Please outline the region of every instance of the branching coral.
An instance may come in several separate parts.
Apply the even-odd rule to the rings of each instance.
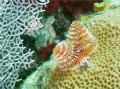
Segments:
[[[27,28],[27,22],[30,21],[33,16],[37,17],[39,15],[40,11],[44,11],[42,9],[44,5],[46,5],[48,2],[41,0],[43,2],[37,2],[39,1],[33,2],[35,3],[29,1],[26,3],[25,4],[24,0],[1,0],[0,3],[0,89],[14,89],[15,84],[17,81],[19,75],[18,74],[20,68],[24,68],[27,69],[33,61],[30,59],[30,55],[31,57],[33,52],[30,51],[30,50],[27,52],[24,51],[25,47],[22,46],[22,41],[20,37],[20,35],[24,33]],[[37,5],[37,7],[33,7],[33,4]]]

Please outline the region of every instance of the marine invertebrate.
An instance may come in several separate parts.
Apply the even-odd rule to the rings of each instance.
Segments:
[[[58,44],[54,49],[53,52],[53,54],[58,61],[59,61],[60,67],[63,70],[72,70],[80,66],[81,65],[83,65],[82,61],[83,62],[84,62],[88,59],[88,55],[90,55],[90,54],[96,47],[96,42],[94,38],[90,32],[89,33],[88,29],[83,26],[82,25],[79,20],[75,21],[71,24],[71,25],[68,32],[66,41],[63,41],[59,43]]]
[[[49,78],[47,89],[118,89],[120,86],[120,78],[119,80],[120,74],[120,49],[119,51],[120,45],[120,28],[119,23],[120,25],[120,20],[117,18],[120,18],[120,8],[115,8],[117,9],[114,9],[103,12],[103,14],[95,15],[91,18],[90,17],[86,23],[86,26],[90,31],[95,36],[97,40],[99,45],[98,49],[94,53],[90,55],[90,61],[89,59],[90,67],[85,71],[78,70],[62,72],[57,69],[55,69],[50,79]],[[112,14],[111,12],[112,10]],[[56,82],[53,82],[54,81]]]
[[[98,3],[94,3],[94,11],[97,12],[102,11],[108,9],[109,5],[109,2],[107,1],[103,1],[105,2]]]
[[[55,46],[55,44],[51,44],[47,46],[48,47],[43,48],[39,51],[41,51],[41,53],[39,57],[41,59],[45,61],[45,59],[46,59],[51,56],[49,55],[51,54],[53,49]]]
[[[118,7],[120,7],[120,0],[105,0],[109,2],[110,2],[109,7],[111,9]]]
[[[55,62],[54,56],[50,59],[54,59],[44,63],[40,67],[42,68],[39,70],[37,70],[24,81],[24,84],[23,84],[21,89],[64,89],[118,89],[120,86],[120,78],[119,80],[120,74],[120,49],[119,51],[120,45],[120,28],[119,23],[120,25],[120,20],[117,18],[120,18],[120,8],[115,8],[117,9],[114,9],[103,12],[103,14],[94,15],[93,18],[89,18],[87,22],[86,21],[86,26],[89,30],[96,38],[99,45],[98,49],[94,53],[90,55],[90,60],[89,61],[91,65],[90,66],[86,71],[82,71],[78,69],[73,71],[68,71],[62,72],[64,71],[59,71]],[[37,80],[38,78],[42,78],[41,80]],[[34,81],[30,82],[30,80],[35,80],[35,83]],[[43,74],[43,75],[40,74],[44,73]],[[112,14],[111,12],[112,10]]]
[[[65,15],[66,16],[70,19],[73,19],[80,16],[80,15],[84,13],[93,12],[94,10],[94,3],[97,2],[101,2],[104,0],[60,0],[60,5],[62,8]]]
[[[55,21],[54,16],[49,16],[51,17],[47,18],[45,23],[43,24],[44,26],[42,29],[34,32],[35,36],[35,46],[38,48],[36,49],[44,48],[51,44],[55,42],[56,34],[52,25],[54,22]],[[42,43],[42,44],[41,45],[41,43]]]
[[[23,68],[28,69],[26,68],[31,66],[30,65],[33,61],[29,58],[31,57],[33,52],[29,50],[28,52],[25,52],[25,47],[22,46],[22,41],[20,37],[25,31],[27,28],[26,24],[33,16],[37,17],[39,14],[40,13],[39,8],[44,6],[45,5],[45,1],[43,5],[42,3],[38,6],[40,7],[32,7],[32,3],[30,3],[27,5],[25,5],[24,0],[0,0],[0,89],[14,89],[15,84],[18,80],[19,75],[18,74],[19,70]],[[36,4],[37,6],[37,3]]]
[[[43,66],[39,66],[36,71],[31,74],[24,82],[24,84],[18,89],[46,89],[48,83],[45,81],[48,81],[52,74],[52,73],[56,67],[57,66],[55,62],[53,61],[55,61],[54,58],[50,58],[53,59],[49,61],[44,63]]]
[[[38,18],[34,17],[30,20],[30,23],[29,21],[27,25],[28,27],[28,28],[26,32],[24,33],[30,36],[35,36],[34,31],[38,32],[36,31],[40,29],[43,27],[43,26],[40,21],[42,18]]]
[[[50,2],[46,8],[45,7],[46,12],[50,14],[53,13],[58,10],[58,9],[60,5],[59,0],[50,0]]]

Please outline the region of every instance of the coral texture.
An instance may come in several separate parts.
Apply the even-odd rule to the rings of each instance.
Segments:
[[[91,59],[89,61],[89,68],[86,69],[88,70],[78,70],[62,72],[58,70],[56,63],[54,65],[54,61],[56,60],[51,60],[47,62],[46,62],[41,66],[25,80],[23,84],[21,89],[119,89],[120,85],[120,78],[119,80],[120,74],[120,59],[119,61],[120,56],[120,52],[119,47],[120,49],[120,26],[119,28],[120,20],[117,18],[120,18],[120,8],[116,8],[118,9],[115,9],[103,12],[103,14],[95,15],[90,15],[94,17],[88,19],[88,22],[86,23],[86,27],[91,31],[98,41],[99,45],[99,47],[96,52],[91,55]],[[50,59],[54,59],[54,57],[50,56],[53,57]]]
[[[113,8],[120,7],[120,0],[106,0],[106,1],[110,2],[109,8]]]
[[[99,47],[96,52],[92,54],[90,60],[89,59],[90,64],[90,68],[89,68],[86,70],[78,70],[63,72],[61,72],[56,69],[53,74],[49,80],[48,86],[47,89],[118,89],[120,86],[120,78],[119,80],[120,74],[120,49],[119,51],[120,45],[120,28],[119,23],[120,25],[120,20],[117,18],[120,18],[120,8],[115,9],[111,10],[104,12],[104,14],[102,14],[94,16],[90,19],[88,21],[86,25],[87,27],[93,34],[97,39],[99,44]]]
[[[94,3],[94,11],[96,12],[103,11],[108,9],[112,9],[118,7],[120,7],[120,0],[103,0],[103,2],[99,3]]]
[[[104,0],[58,0],[60,1],[60,5],[62,8],[65,15],[70,19],[72,19],[78,17],[82,14],[84,13],[93,12],[94,10],[94,3],[97,2],[101,2]]]
[[[37,48],[38,49],[46,47],[51,44],[55,42],[56,34],[52,25],[54,22],[55,21],[54,16],[51,16],[47,18],[45,24],[44,22],[44,26],[41,30],[35,31],[35,37],[36,37],[35,41],[35,45]]]
[[[47,85],[47,82],[45,81],[48,81],[50,77],[51,75],[52,77],[52,73],[56,67],[56,64],[53,62],[56,60],[51,60],[47,62],[46,62],[41,66],[38,67],[36,71],[31,74],[24,82],[23,85],[19,88],[22,89],[46,89]],[[53,59],[52,57],[51,59]]]
[[[18,80],[19,75],[18,74],[20,68],[24,68],[27,69],[33,61],[29,58],[31,57],[33,52],[29,50],[28,52],[25,52],[25,47],[22,46],[22,41],[20,37],[20,35],[24,33],[28,26],[27,25],[28,21],[30,21],[33,16],[37,17],[39,15],[40,11],[44,11],[42,9],[44,5],[45,5],[49,2],[45,1],[44,3],[43,0],[41,0],[42,2],[39,2],[37,1],[33,3],[34,2],[30,2],[30,0],[26,0],[26,4],[24,1],[25,0],[0,0],[0,89],[14,89],[15,84]],[[33,5],[37,5],[37,7],[33,7]]]
[[[46,9],[45,7],[46,12],[49,13],[53,13],[58,10],[58,9],[60,5],[58,4],[60,4],[59,1],[60,0],[50,0],[50,2],[47,7]]]
[[[109,2],[105,1],[104,2],[98,3],[94,3],[94,11],[97,12],[107,10],[108,6],[109,6]]]

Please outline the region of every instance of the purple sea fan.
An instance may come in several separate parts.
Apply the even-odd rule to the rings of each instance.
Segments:
[[[41,11],[42,13],[42,7],[48,3],[49,2],[45,3],[46,1],[43,3],[45,4],[41,3],[41,4],[36,1],[36,7],[34,6],[33,8],[33,4],[35,4],[29,0],[26,0],[30,2],[27,4],[25,4],[24,0],[0,0],[0,89],[14,89],[15,84],[17,81],[19,76],[18,73],[20,68],[23,68],[28,69],[26,68],[31,66],[30,65],[33,61],[29,58],[31,57],[33,52],[29,50],[29,51],[25,53],[24,51],[25,47],[22,46],[22,41],[20,37],[20,35],[24,33],[27,29],[28,26],[25,24],[29,21],[34,17],[40,18],[38,16]],[[40,1],[42,0],[38,0]],[[48,1],[50,0],[46,0]]]

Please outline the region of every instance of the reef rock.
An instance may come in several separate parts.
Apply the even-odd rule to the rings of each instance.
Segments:
[[[119,80],[120,74],[120,59],[119,61],[120,55],[120,49],[119,51],[120,45],[120,25],[119,27],[120,22],[119,17],[120,19],[120,8],[116,8],[116,9],[109,10],[97,15],[92,15],[91,14],[92,18],[89,18],[87,23],[85,24],[86,26],[92,33],[96,38],[98,42],[99,46],[97,50],[92,54],[90,55],[89,66],[90,67],[85,70],[77,69],[77,70],[62,72],[64,71],[60,71],[54,66],[53,68],[54,62],[54,61],[45,62],[47,63],[47,68],[44,63],[41,67],[42,67],[38,72],[38,69],[35,76],[34,72],[30,77],[27,78],[24,83],[22,87],[22,89],[118,89],[120,86],[120,78]],[[42,73],[45,75],[43,76],[42,74],[42,79],[36,82],[41,84],[35,84],[34,83],[33,79],[34,79],[41,76],[39,75]],[[28,79],[31,79],[31,76],[33,77],[34,76],[32,79],[33,82],[30,83],[32,83],[38,87],[33,88],[28,86],[30,85]],[[48,72],[44,72],[44,71],[49,70]],[[50,75],[49,77],[46,75]],[[40,71],[43,70],[42,72]],[[43,80],[45,79],[46,81]],[[42,82],[43,84],[40,83]]]
[[[119,82],[120,84],[120,78],[119,80],[120,74],[120,59],[119,61],[120,55],[120,49],[119,51],[120,45],[120,28],[119,23],[120,25],[120,20],[117,18],[120,18],[120,8],[115,9],[111,10],[104,12],[104,14],[96,15],[89,19],[86,25],[87,27],[93,34],[97,39],[99,44],[99,46],[96,52],[92,54],[89,61],[91,67],[86,70],[78,70],[63,72],[61,72],[56,69],[51,77],[48,82],[49,82],[47,89],[117,89],[120,87]]]

